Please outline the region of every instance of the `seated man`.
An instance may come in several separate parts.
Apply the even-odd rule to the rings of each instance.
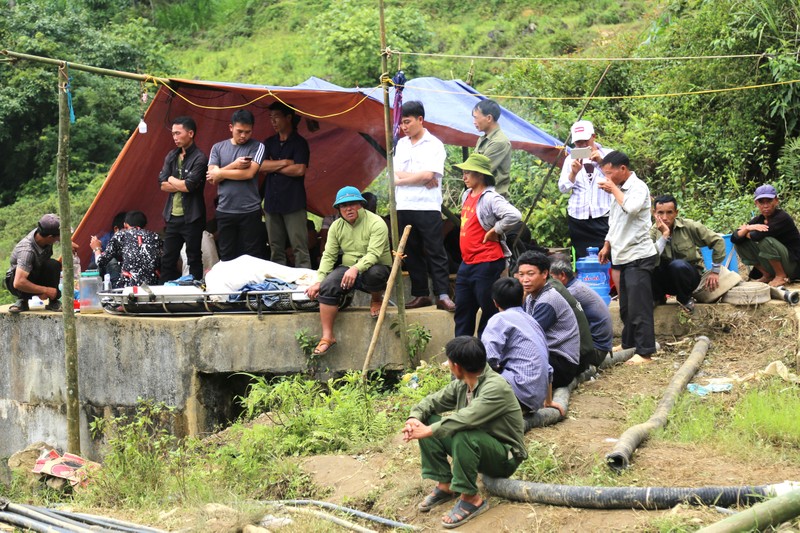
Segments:
[[[523,435],[523,422],[521,408],[509,384],[488,366],[484,346],[476,337],[460,336],[449,341],[445,348],[451,372],[455,378],[441,390],[430,395],[413,407],[402,431],[404,441],[418,440],[421,453],[422,477],[437,482],[436,488],[418,506],[420,511],[425,512],[460,495],[455,507],[443,517],[442,526],[449,529],[459,526],[488,509],[488,502],[482,499],[477,486],[478,473],[496,477],[507,477],[513,474],[519,465],[527,456]],[[446,412],[453,412],[444,418],[438,416]],[[452,457],[452,467],[447,457]]]
[[[310,298],[319,300],[322,336],[313,353],[318,356],[327,353],[336,343],[333,328],[342,297],[353,290],[362,289],[371,293],[371,304],[370,311],[373,318],[377,318],[382,302],[381,293],[385,288],[390,273],[391,257],[387,225],[379,216],[365,209],[366,201],[356,187],[346,186],[338,191],[333,207],[339,210],[340,217],[331,224],[317,276],[318,281],[306,289],[306,293]],[[334,267],[341,252],[341,266]]]
[[[98,270],[101,278],[107,273],[113,286],[117,281],[121,274],[121,268],[118,262],[114,258],[101,270],[96,266],[94,253],[90,257],[90,261],[88,266],[88,270]],[[126,212],[118,212],[113,218],[110,232],[106,232],[99,236],[102,251],[106,248],[112,236],[122,229],[123,229]]]
[[[549,258],[541,252],[526,252],[518,257],[515,276],[521,283],[525,293],[524,308],[527,313],[533,316],[545,332],[549,354],[549,362],[553,370],[552,384],[554,388],[564,387],[570,383],[578,373],[580,362],[580,334],[576,317],[568,303],[548,281],[550,264]]]
[[[766,184],[758,187],[754,194],[756,206],[761,213],[748,223],[741,226],[732,233],[731,239],[743,263],[754,267],[750,277],[769,284],[770,286],[779,287],[789,282],[791,278],[797,278],[800,273],[797,269],[800,265],[800,234],[791,216],[779,207],[779,198],[773,185]]]
[[[62,264],[52,258],[53,244],[60,239],[60,220],[56,214],[46,214],[41,217],[36,228],[28,233],[14,248],[10,257],[10,266],[5,277],[5,288],[19,299],[9,307],[9,313],[16,314],[28,310],[28,300],[35,295],[44,300],[49,300],[46,309],[53,311],[61,311],[59,284]]]
[[[613,338],[613,324],[609,310],[601,296],[587,285],[575,277],[570,262],[564,259],[555,259],[550,266],[550,275],[555,279],[561,282],[579,303],[589,324],[595,352],[595,366],[603,361],[608,353],[612,350]]]
[[[121,276],[112,287],[117,288],[132,286],[153,285],[158,283],[163,246],[161,238],[154,232],[144,229],[147,223],[147,217],[140,211],[129,211],[126,215],[123,230],[119,231],[112,236],[105,251],[101,251],[101,242],[96,236],[91,236],[90,245],[94,254],[96,263],[100,269],[104,269],[112,259],[116,259],[121,266]]]
[[[536,321],[522,309],[524,291],[520,282],[513,278],[501,278],[492,285],[492,297],[499,312],[490,318],[481,338],[487,353],[487,362],[491,368],[502,375],[510,384],[524,411],[536,411],[541,408],[551,406],[562,409],[552,402],[552,393],[551,380],[553,371],[548,361],[547,343],[543,330]]]
[[[678,216],[677,200],[671,195],[663,195],[655,198],[655,224],[650,233],[660,255],[660,263],[653,272],[653,295],[656,305],[665,303],[666,294],[674,294],[680,305],[690,312],[694,309],[695,302],[691,295],[699,285],[705,266],[700,247],[707,246],[713,250],[711,273],[707,276],[706,287],[710,292],[718,288],[720,267],[725,258],[726,247],[723,238],[699,222]]]

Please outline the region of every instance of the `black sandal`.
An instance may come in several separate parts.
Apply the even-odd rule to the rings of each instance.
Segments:
[[[428,512],[435,507],[452,500],[458,496],[458,494],[451,492],[447,492],[437,487],[435,487],[431,493],[418,505],[418,510],[421,512]]]

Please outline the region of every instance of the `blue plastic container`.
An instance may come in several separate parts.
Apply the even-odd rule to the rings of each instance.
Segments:
[[[609,294],[610,290],[609,273],[609,264],[600,264],[598,256],[598,247],[587,247],[587,256],[576,261],[576,277],[587,285],[599,295],[608,306],[611,300]]]
[[[712,268],[712,250],[708,247],[703,246],[701,249],[706,271]],[[726,252],[726,256],[731,253],[733,246],[731,239],[731,234],[727,234],[722,236],[725,242]],[[734,250],[728,269],[734,272],[738,272],[738,264],[736,252]]]

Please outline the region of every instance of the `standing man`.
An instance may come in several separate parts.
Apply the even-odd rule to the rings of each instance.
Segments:
[[[197,146],[194,141],[197,128],[194,120],[187,116],[179,116],[172,121],[172,137],[177,148],[169,152],[165,159],[164,165],[158,177],[162,191],[169,193],[163,212],[166,224],[164,236],[164,255],[162,259],[161,284],[181,277],[177,265],[182,245],[186,243],[186,255],[190,273],[196,281],[203,279],[203,267],[201,245],[206,219],[206,208],[204,198],[204,190],[208,168],[208,158]]]
[[[508,381],[488,367],[486,349],[478,338],[461,336],[448,341],[445,348],[450,370],[454,379],[441,390],[430,394],[412,409],[402,431],[404,442],[418,441],[421,453],[422,477],[437,482],[432,492],[417,506],[421,512],[427,512],[437,506],[458,498],[452,510],[443,517],[441,525],[446,529],[455,528],[488,510],[488,502],[481,497],[476,483],[479,472],[494,477],[510,477],[527,455],[524,440],[524,426],[521,408]],[[449,411],[448,417],[439,416]]]
[[[620,316],[623,323],[622,349],[635,348],[635,355],[624,364],[639,364],[651,362],[651,355],[656,352],[654,327],[652,293],[652,273],[658,261],[658,253],[651,238],[650,195],[647,185],[631,171],[628,155],[618,151],[612,151],[603,158],[600,166],[606,178],[601,180],[597,186],[614,197],[609,218],[609,230],[598,256],[601,263],[612,262],[612,268],[619,271]]]
[[[718,287],[720,267],[725,258],[726,248],[723,238],[699,222],[678,216],[677,200],[670,194],[660,196],[655,199],[655,225],[651,230],[651,236],[660,255],[660,261],[653,274],[653,295],[656,305],[665,303],[667,294],[675,295],[678,303],[690,313],[694,310],[695,303],[692,293],[698,288],[705,266],[700,247],[707,246],[713,250],[712,267],[706,282],[706,289],[713,292]]]
[[[410,309],[429,306],[433,303],[429,297],[428,272],[431,275],[437,308],[451,312],[455,312],[455,305],[449,297],[449,278],[448,261],[443,241],[441,205],[442,201],[442,179],[446,154],[443,143],[424,128],[424,107],[420,101],[404,102],[401,111],[401,128],[405,136],[398,141],[393,159],[395,176],[394,182],[399,227],[413,226],[406,245],[405,265],[411,280],[411,292],[413,299],[404,306]]]
[[[42,300],[50,300],[45,308],[54,312],[62,309],[60,299],[61,294],[58,288],[62,264],[52,258],[53,244],[60,239],[60,218],[54,214],[45,214],[40,219],[35,229],[30,231],[14,248],[10,257],[10,266],[4,279],[5,287],[10,293],[19,299],[9,307],[9,313],[16,314],[29,310],[28,300],[35,295]]]
[[[495,190],[507,200],[509,199],[508,193],[510,185],[510,173],[512,145],[502,130],[498,122],[501,115],[501,108],[496,101],[489,99],[478,101],[472,112],[474,126],[483,134],[478,139],[474,152],[488,157],[491,162],[491,170],[495,180]]]
[[[373,319],[378,317],[382,301],[381,295],[385,288],[390,274],[391,257],[387,226],[381,217],[365,209],[366,201],[355,186],[346,186],[338,191],[333,207],[339,211],[340,216],[331,225],[317,275],[318,281],[304,291],[308,296],[319,301],[322,333],[321,338],[313,353],[318,356],[327,353],[336,343],[334,324],[342,297],[353,290],[361,289],[371,293],[370,313]],[[335,266],[341,253],[341,266]]]
[[[264,206],[267,233],[272,261],[287,266],[286,248],[289,243],[293,249],[294,267],[311,268],[308,244],[306,201],[306,193],[304,185],[304,176],[309,164],[310,151],[307,141],[297,133],[296,129],[300,119],[292,108],[281,102],[276,101],[269,106],[271,123],[277,133],[264,141],[265,155],[260,170],[267,173],[264,184]]]
[[[248,110],[240,109],[233,113],[229,127],[232,137],[217,143],[212,147],[207,176],[208,182],[218,186],[218,202],[216,213],[220,259],[226,262],[245,254],[264,259],[266,254],[261,213],[261,198],[259,192],[257,174],[264,155],[264,146],[252,138],[254,115]]]
[[[571,154],[564,162],[558,184],[559,190],[564,194],[571,193],[568,203],[568,229],[577,259],[586,256],[586,247],[602,248],[609,225],[609,211],[613,198],[598,186],[598,181],[604,176],[599,164],[609,151],[597,143],[593,124],[587,120],[581,120],[571,126],[571,137],[577,149],[590,148],[590,155],[585,158],[575,158]]]
[[[780,202],[775,188],[770,184],[758,186],[754,194],[755,202],[760,214],[733,232],[731,238],[743,263],[753,266],[751,277],[775,287],[785,285],[790,279],[800,276],[800,234],[792,217],[778,206]]]

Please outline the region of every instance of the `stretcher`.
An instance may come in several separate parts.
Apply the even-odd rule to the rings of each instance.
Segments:
[[[197,286],[139,286],[98,292],[104,311],[117,315],[205,315],[219,313],[286,313],[302,311],[316,311],[320,308],[317,301],[308,298],[303,288],[265,291],[207,292]]]

